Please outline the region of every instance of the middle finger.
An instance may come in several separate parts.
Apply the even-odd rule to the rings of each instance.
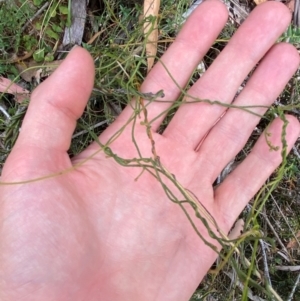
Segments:
[[[245,87],[234,102],[235,106],[248,106],[250,102],[252,106],[251,111],[256,114],[263,115],[267,109],[283,90],[289,80],[297,69],[299,64],[299,56],[298,52],[292,45],[282,43],[274,46],[264,58],[247,83]],[[205,165],[206,174],[210,179],[211,184],[215,180],[217,176],[229,161],[232,160],[246,143],[253,130],[259,121],[259,117],[237,108],[230,108],[223,117],[213,128],[203,142],[198,153],[199,159],[200,157],[198,168],[203,168],[203,162]]]
[[[231,103],[238,88],[252,68],[256,65],[287,27],[290,21],[291,17],[289,10],[282,4],[277,2],[268,2],[258,6],[240,28],[222,52],[203,76],[188,92],[188,94],[199,99],[217,100],[227,104]],[[217,105],[213,105],[203,102],[181,105],[178,111],[163,134],[166,137],[179,142],[195,149],[201,140],[222,115],[226,109],[224,106]],[[190,101],[187,97],[186,102]]]

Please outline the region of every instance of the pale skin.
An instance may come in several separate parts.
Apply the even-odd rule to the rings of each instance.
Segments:
[[[1,209],[0,240],[0,299],[4,301],[14,300],[46,301],[151,300],[188,300],[217,257],[216,253],[204,244],[198,237],[180,208],[166,197],[159,183],[146,172],[135,182],[140,169],[123,167],[100,152],[84,164],[62,175],[26,184],[4,185],[0,188]],[[231,108],[219,122],[215,124],[225,109],[221,106],[199,103],[182,106],[162,135],[155,133],[163,118],[152,123],[153,135],[161,162],[184,187],[192,191],[215,219],[222,230],[227,233],[242,210],[281,161],[280,151],[270,151],[263,135],[246,158],[215,191],[212,184],[224,167],[240,150],[259,121],[259,117]],[[55,73],[35,90],[18,139],[3,169],[1,182],[19,182],[41,177],[69,169],[99,149],[98,144],[93,144],[71,161],[67,153],[76,122],[82,113],[93,87],[94,71],[93,60],[85,50],[78,47],[73,50]],[[299,65],[298,53],[291,45],[283,44],[273,45],[290,22],[290,13],[281,3],[269,2],[258,7],[245,22],[202,78],[188,92],[193,96],[230,103],[242,81],[256,64],[263,60],[236,101],[237,105],[269,105],[275,100]],[[199,7],[187,22],[174,43],[161,59],[181,87],[185,85],[192,71],[212,44],[227,20],[227,10],[220,1],[210,0]],[[141,88],[142,92],[155,92],[164,89],[165,99],[177,99],[179,90],[159,62],[152,70]],[[131,127],[129,126],[110,147],[122,158],[138,157],[131,140]],[[103,144],[128,120],[132,113],[131,107],[127,107],[114,123],[99,138]],[[151,156],[151,146],[144,127],[137,121],[135,136],[143,156]],[[289,122],[286,138],[289,150],[299,135],[300,127],[295,117],[287,116]],[[276,118],[268,129],[272,143],[281,147],[282,120]],[[147,109],[150,120],[168,107],[166,103],[153,102]],[[200,221],[195,218],[191,208],[186,206],[196,225],[207,239],[208,235]],[[265,108],[255,108],[255,113],[264,114]]]

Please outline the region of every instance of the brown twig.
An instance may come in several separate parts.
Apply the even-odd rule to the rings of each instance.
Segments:
[[[24,25],[21,30],[23,32],[31,22],[39,16],[49,5],[49,1],[47,1],[34,15],[34,16],[27,21]]]

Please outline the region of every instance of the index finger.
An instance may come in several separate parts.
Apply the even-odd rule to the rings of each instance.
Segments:
[[[184,87],[188,81],[193,71],[209,49],[226,23],[228,15],[227,9],[221,1],[217,0],[208,0],[201,4],[192,14],[188,19],[177,37],[173,43],[161,59],[150,72],[145,81],[141,87],[141,92],[146,93],[150,92],[155,93],[161,90],[164,90],[164,98],[157,98],[156,101],[147,106],[148,119],[151,120],[169,107],[171,103],[159,102],[159,100],[176,100],[180,93],[180,88]],[[112,132],[129,119],[132,114],[132,106],[126,108],[111,127]],[[152,123],[152,129],[155,131],[163,120],[163,115]]]

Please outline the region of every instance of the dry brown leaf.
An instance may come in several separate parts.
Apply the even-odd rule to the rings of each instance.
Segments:
[[[16,67],[20,73],[20,75],[25,81],[30,82],[31,82],[33,78],[35,79],[38,84],[39,82],[41,77],[45,77],[48,76],[53,73],[56,68],[60,65],[63,60],[56,60],[56,61],[44,63],[44,64],[37,63],[34,61],[29,61],[31,62],[25,64],[23,61],[23,63],[15,64]]]
[[[30,67],[35,67],[35,63],[37,66],[37,62],[36,64],[34,61],[27,64],[23,63],[24,62],[18,63],[16,63],[15,66],[18,70],[20,74],[21,78],[27,82],[31,82],[34,77],[35,77],[36,69]]]
[[[300,248],[300,246],[298,242],[299,240],[300,242],[300,231],[298,231],[296,235],[296,238],[292,238],[289,242],[287,246],[288,249],[296,249]]]
[[[21,102],[25,99],[28,98],[30,92],[22,87],[16,84],[9,79],[2,77],[0,77],[0,92],[7,93],[14,95],[17,102]]]
[[[157,51],[158,31],[157,24],[157,19],[160,6],[160,0],[144,0],[144,18],[151,16],[155,17],[155,21],[153,22],[145,22],[144,27],[144,34],[146,38],[146,46],[147,58],[148,72],[149,72],[153,65]]]

